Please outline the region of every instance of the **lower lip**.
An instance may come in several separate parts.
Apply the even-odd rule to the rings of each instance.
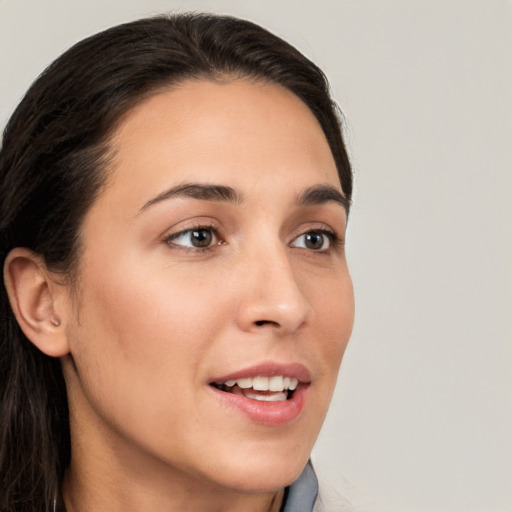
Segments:
[[[263,425],[272,426],[283,426],[291,423],[300,416],[305,406],[308,389],[309,386],[305,384],[299,384],[292,397],[286,400],[275,402],[266,402],[248,398],[244,396],[222,391],[212,386],[209,387],[215,394],[217,398],[230,408],[240,413],[252,422]]]

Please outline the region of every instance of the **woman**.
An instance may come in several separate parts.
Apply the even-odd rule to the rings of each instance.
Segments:
[[[353,320],[353,297],[343,243],[353,183],[336,111],[323,73],[290,45],[252,23],[227,17],[186,14],[142,20],[113,28],[77,44],[49,67],[30,89],[5,129],[1,158],[1,257],[5,267],[1,295],[1,477],[0,510],[17,510],[299,511],[312,509],[316,496],[316,477],[307,461],[327,410]]]

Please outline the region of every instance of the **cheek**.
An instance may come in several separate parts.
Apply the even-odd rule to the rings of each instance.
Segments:
[[[88,317],[104,340],[102,342],[120,349],[128,359],[132,351],[134,356],[151,356],[150,347],[156,349],[161,345],[168,351],[179,353],[189,347],[191,352],[200,344],[206,341],[200,334],[207,326],[209,331],[215,331],[215,317],[206,318],[212,309],[211,304],[215,298],[209,292],[212,286],[202,286],[192,277],[184,273],[167,271],[147,265],[149,270],[135,264],[125,264],[130,271],[123,271],[123,267],[112,269],[96,277],[83,298],[84,308],[88,308]]]
[[[180,410],[180,396],[186,397],[194,385],[201,359],[221,327],[223,314],[218,298],[209,295],[210,286],[201,286],[188,276],[173,272],[173,280],[163,271],[146,272],[134,264],[105,266],[83,277],[83,281],[89,284],[81,293],[81,306],[78,319],[70,335],[73,355],[81,380],[81,387],[91,403],[112,415],[122,415],[124,421],[134,421],[141,408],[151,415],[162,409],[161,404],[172,396],[176,413]],[[122,271],[130,267],[130,272]]]
[[[334,353],[340,352],[342,355],[349,338],[351,334],[354,320],[354,298],[352,282],[346,267],[339,271],[336,275],[324,282],[324,286],[320,286],[317,282],[311,288],[311,292],[316,326],[324,331],[325,339],[325,350]]]
[[[312,291],[312,295],[314,302],[315,325],[313,326],[312,335],[318,344],[315,348],[316,353],[321,353],[322,374],[325,379],[326,395],[330,398],[336,384],[340,364],[352,331],[354,319],[354,299],[352,282],[346,267],[336,278],[324,283],[323,287],[316,286]],[[313,333],[318,329],[318,335]]]

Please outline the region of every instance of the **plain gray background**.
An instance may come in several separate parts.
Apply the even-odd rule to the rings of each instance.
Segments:
[[[319,474],[342,492],[368,494],[376,510],[409,511],[512,512],[512,101],[512,4],[504,0],[307,0],[205,1],[141,0],[0,0],[0,123],[3,127],[10,113],[36,75],[72,43],[107,26],[170,9],[205,10],[233,14],[256,21],[292,42],[325,69],[346,119],[346,135],[356,174],[356,200],[349,227],[348,250],[356,293],[356,327],[342,366],[338,390],[313,457]]]

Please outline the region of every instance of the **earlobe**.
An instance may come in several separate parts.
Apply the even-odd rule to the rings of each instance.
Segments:
[[[61,296],[64,292],[63,286],[58,284],[47,269],[42,258],[28,249],[24,248],[16,248],[9,253],[6,259],[4,267],[4,280],[12,309],[21,328],[28,339],[44,353],[53,357],[61,357],[69,353],[69,347],[63,322],[66,312],[58,309],[62,303]]]

